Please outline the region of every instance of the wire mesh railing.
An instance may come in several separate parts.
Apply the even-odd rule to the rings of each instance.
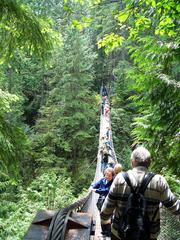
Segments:
[[[180,240],[180,220],[178,216],[175,216],[173,215],[168,211],[164,208],[161,211],[161,229],[160,236],[159,234],[158,240]]]

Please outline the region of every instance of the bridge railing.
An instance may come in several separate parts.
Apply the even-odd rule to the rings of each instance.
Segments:
[[[180,220],[179,216],[175,216],[170,213],[167,209],[163,208],[161,210],[161,230],[160,234],[158,238],[158,240],[180,240]]]

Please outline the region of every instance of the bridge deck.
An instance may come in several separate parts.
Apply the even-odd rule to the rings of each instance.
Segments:
[[[95,235],[93,239],[91,240],[110,240],[110,238],[108,237],[103,237],[101,233],[101,229],[100,218],[98,211],[97,210],[96,221],[96,226]]]
[[[95,175],[94,182],[97,182],[99,179],[103,177],[103,175],[101,171],[101,157],[100,150],[102,146],[102,137],[104,137],[106,136],[107,128],[111,128],[110,116],[106,116],[101,114],[100,125],[99,142],[99,149],[97,159],[97,164],[96,171]],[[100,217],[99,212],[96,206],[96,203],[99,196],[99,194],[94,193],[96,200],[93,204],[94,210],[94,217],[96,224],[95,235],[91,237],[91,240],[110,240],[110,238],[102,236],[101,231]],[[110,153],[115,159],[114,160],[116,163],[116,157],[115,152],[113,147]],[[113,140],[112,142],[112,148],[113,146]]]

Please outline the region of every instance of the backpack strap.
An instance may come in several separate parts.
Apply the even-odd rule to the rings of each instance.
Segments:
[[[144,177],[144,178],[142,182],[138,192],[142,194],[144,194],[145,191],[148,185],[152,179],[156,174],[151,172],[148,172]]]
[[[138,192],[142,194],[144,194],[145,191],[147,187],[151,180],[156,174],[151,172],[148,172],[144,177]],[[130,181],[129,176],[127,172],[122,172],[122,174],[126,182],[130,188],[132,193],[135,193],[136,191],[132,185]]]
[[[132,185],[130,181],[129,176],[127,172],[122,172],[122,174],[126,182],[130,188],[132,193],[135,193],[135,190]]]

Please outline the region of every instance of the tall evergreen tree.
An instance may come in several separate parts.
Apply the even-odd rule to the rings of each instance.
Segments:
[[[64,37],[64,45],[62,50],[57,54],[54,67],[55,75],[50,81],[51,90],[45,107],[41,111],[41,116],[36,126],[36,133],[33,139],[33,143],[35,155],[35,160],[39,162],[41,166],[47,168],[51,167],[66,168],[69,173],[73,178],[77,178],[79,170],[83,166],[84,170],[87,164],[89,165],[96,155],[96,147],[97,142],[95,125],[96,125],[98,118],[96,114],[97,103],[95,99],[95,95],[92,90],[93,74],[93,62],[95,55],[92,50],[88,36],[84,33],[75,30],[68,31]]]

